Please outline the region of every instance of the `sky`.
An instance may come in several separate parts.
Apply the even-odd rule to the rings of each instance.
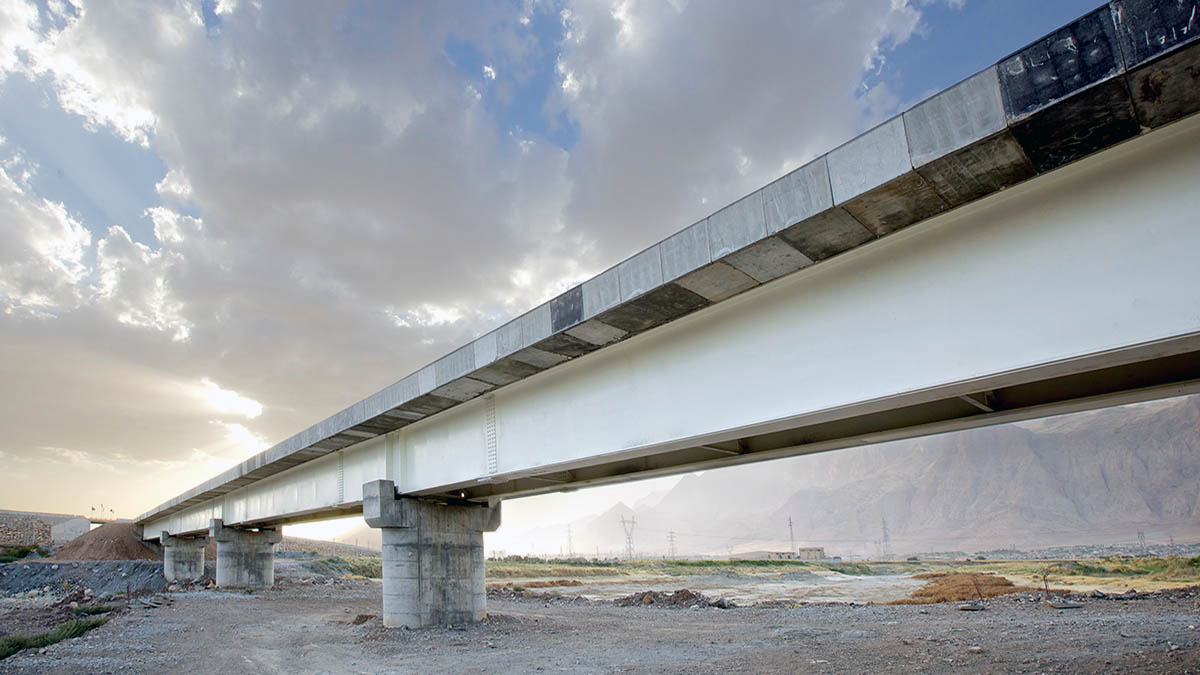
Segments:
[[[431,3],[237,0],[89,2],[70,0],[0,0],[0,430],[0,508],[86,513],[93,508],[130,518],[393,382],[483,333],[1098,6],[1097,0],[760,0],[744,3],[693,0],[541,1]],[[566,520],[663,489],[673,478],[506,503],[505,523],[528,521],[551,507]]]

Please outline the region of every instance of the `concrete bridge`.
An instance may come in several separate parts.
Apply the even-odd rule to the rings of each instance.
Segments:
[[[137,518],[146,539],[162,539],[167,577],[199,576],[205,535],[218,541],[218,585],[271,585],[274,545],[281,525],[360,513],[383,533],[383,612],[386,626],[478,621],[485,613],[482,533],[498,527],[502,498],[783,457],[1177,395],[1200,392],[1200,115],[1200,22],[1195,1],[1116,0],[1071,24],[348,408]]]

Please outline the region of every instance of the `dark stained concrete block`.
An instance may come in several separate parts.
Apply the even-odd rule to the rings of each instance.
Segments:
[[[952,208],[983,197],[1033,177],[1035,173],[1033,165],[1011,133],[1006,130],[988,138],[936,159],[916,169],[947,203]]]
[[[595,320],[591,319],[567,330],[566,334],[592,344],[600,346],[606,345],[626,337],[627,332]]]
[[[1112,4],[1114,21],[1128,71],[1128,82],[1139,121],[1146,127],[1155,128],[1200,111],[1200,0],[1115,0]]]
[[[398,407],[402,410],[410,411],[423,414],[427,416],[441,411],[457,405],[459,401],[430,393],[414,398]]]
[[[1025,119],[1012,125],[1012,133],[1039,173],[1051,170],[1137,135],[1141,130],[1133,110],[1125,78],[1114,78],[1078,94],[1067,101],[1048,107]]]
[[[678,285],[712,302],[717,302],[728,298],[759,285],[757,281],[742,271],[724,262],[718,261],[687,274],[676,281]]]
[[[633,300],[608,310],[597,317],[601,322],[630,333],[638,333],[681,317],[711,304],[708,300],[674,283],[667,283]]]
[[[1128,78],[1138,119],[1145,127],[1156,128],[1200,111],[1200,44],[1193,44],[1147,64],[1129,73]]]
[[[842,206],[848,213],[879,237],[940,213],[946,209],[947,205],[933,188],[918,173],[910,172],[898,178],[845,202]]]
[[[1124,67],[1110,10],[1105,6],[1025,48],[1000,63],[999,70],[1006,111],[1013,134],[1038,172],[1045,172],[1136,135],[1141,130],[1134,116],[1128,89],[1123,77]]]
[[[767,237],[726,257],[725,261],[762,284],[813,264],[812,260],[782,240],[776,237]]]
[[[551,330],[557,333],[581,322],[583,317],[583,291],[581,285],[573,288],[554,298],[550,303],[551,319]]]
[[[540,372],[545,369],[506,357],[499,359],[471,374],[472,378],[480,380],[499,386],[510,384]]]
[[[1200,0],[1114,0],[1111,4],[1116,33],[1127,69],[1131,70],[1169,52],[1196,41],[1200,36]]]
[[[597,349],[601,346],[575,337],[564,332],[556,334],[536,344],[535,348],[570,358],[581,356]]]
[[[496,385],[468,377],[461,377],[438,387],[431,392],[434,395],[459,401],[467,401],[495,388]]]
[[[1123,72],[1123,62],[1116,43],[1116,36],[1109,9],[1105,6],[1037,41],[999,63],[1000,82],[1008,120],[1016,120],[1049,106],[1090,86]]]
[[[780,231],[778,236],[809,258],[815,261],[823,260],[860,245],[874,238],[874,234],[840,207],[834,207]]]

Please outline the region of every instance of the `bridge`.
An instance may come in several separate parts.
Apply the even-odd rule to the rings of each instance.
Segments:
[[[217,583],[222,586],[270,585],[279,525],[361,513],[383,536],[383,613],[386,626],[478,621],[486,610],[482,533],[497,528],[504,498],[764,460],[1200,392],[1200,115],[1200,45],[1195,1],[1115,0],[1080,19],[357,403],[136,518],[145,539],[160,539],[168,578],[200,576],[206,535],[218,541]]]

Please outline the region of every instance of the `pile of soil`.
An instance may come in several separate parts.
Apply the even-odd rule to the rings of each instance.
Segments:
[[[614,604],[621,607],[640,606],[651,606],[667,608],[712,607],[723,609],[736,607],[735,604],[722,598],[712,599],[689,589],[680,589],[673,592],[662,592],[650,590],[637,593],[614,600]]]
[[[157,548],[141,540],[135,532],[132,522],[126,521],[117,521],[105,524],[71,541],[58,550],[49,560],[68,561],[151,560],[159,560],[160,556]]]
[[[992,574],[972,573],[927,573],[914,575],[914,578],[930,580],[926,585],[912,593],[908,599],[896,601],[890,604],[923,604],[945,602],[958,602],[976,600],[981,596],[987,598],[1016,593],[1035,591],[1039,589],[1015,586],[1009,579]]]

